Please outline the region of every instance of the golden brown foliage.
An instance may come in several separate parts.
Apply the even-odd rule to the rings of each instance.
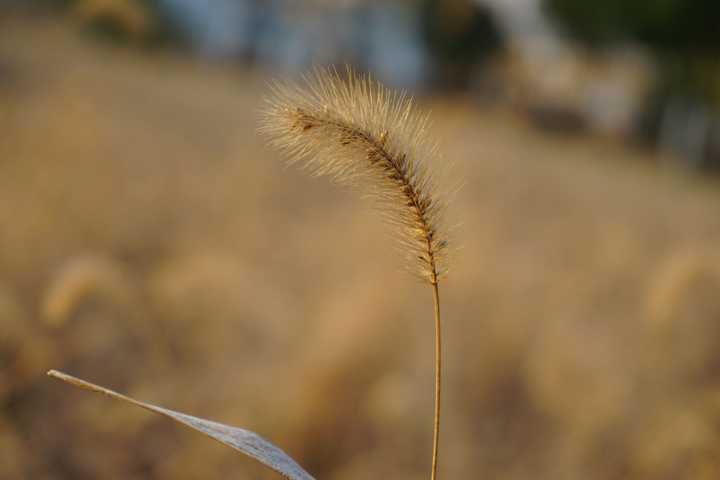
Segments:
[[[264,81],[256,75],[160,55],[134,55],[91,45],[54,23],[1,25],[0,55],[0,377],[0,478],[61,479],[102,478],[185,480],[201,478],[277,478],[235,452],[143,412],[60,387],[42,374],[49,368],[61,368],[142,398],[264,433],[320,479],[426,478],[428,440],[428,385],[432,360],[426,349],[430,333],[417,321],[426,309],[422,286],[392,271],[392,252],[382,240],[380,222],[340,190],[305,184],[292,168],[284,172],[254,132]],[[457,161],[466,186],[454,201],[448,216],[462,218],[462,262],[453,262],[446,312],[453,320],[445,339],[449,352],[441,473],[445,478],[633,480],[720,479],[720,386],[716,372],[720,338],[711,287],[719,280],[707,255],[720,245],[720,190],[716,184],[654,168],[655,154],[598,138],[543,135],[502,110],[475,108],[467,97],[427,99],[433,118],[432,136],[441,142],[444,156]],[[88,255],[113,261],[137,295],[126,301],[97,290],[71,310],[69,319],[55,327],[48,324],[39,305],[51,297],[56,282]],[[380,261],[357,262],[347,251]],[[684,280],[686,268],[704,272]]]

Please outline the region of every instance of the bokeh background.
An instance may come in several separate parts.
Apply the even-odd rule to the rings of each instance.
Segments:
[[[122,479],[278,478],[237,453],[151,414],[60,385],[43,375],[54,367],[157,404],[261,432],[320,479],[421,478],[427,475],[431,442],[433,335],[430,291],[403,273],[375,212],[354,195],[289,168],[255,134],[261,100],[270,78],[293,78],[314,64],[351,64],[392,86],[412,91],[435,120],[431,132],[465,186],[450,209],[460,254],[443,289],[446,361],[441,478],[543,479],[720,479],[720,193],[715,172],[720,166],[720,8],[717,0],[545,0],[411,1],[95,0],[57,1],[0,0],[0,479]]]

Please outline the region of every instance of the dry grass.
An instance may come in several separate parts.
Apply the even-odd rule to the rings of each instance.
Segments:
[[[304,85],[276,84],[265,110],[261,132],[268,136],[272,144],[287,155],[292,163],[298,162],[312,174],[332,177],[338,183],[358,187],[377,202],[378,211],[387,221],[398,240],[400,252],[408,259],[408,269],[434,285],[446,271],[445,260],[448,242],[442,223],[446,207],[435,180],[428,172],[428,159],[435,159],[435,168],[439,168],[435,145],[428,140],[428,119],[414,108],[412,100],[402,93],[387,89],[368,76],[360,76],[348,69],[343,79],[336,71],[319,69],[307,77]]]
[[[43,374],[55,366],[145,399],[262,432],[320,479],[417,478],[427,472],[428,424],[419,421],[431,411],[431,334],[421,321],[430,305],[422,289],[397,272],[380,226],[360,201],[285,169],[254,134],[264,77],[165,57],[149,57],[92,47],[59,27],[3,24],[0,51],[0,372],[0,452],[13,452],[0,465],[0,478],[148,478],[165,479],[216,478],[232,473],[240,478],[274,478],[272,474],[204,438],[179,431],[158,418],[56,387]],[[509,479],[716,479],[720,468],[717,301],[695,278],[718,278],[712,254],[720,243],[720,206],[716,185],[659,172],[651,156],[598,139],[541,136],[505,112],[478,112],[467,99],[425,99],[435,118],[431,133],[465,174],[466,186],[453,205],[453,215],[463,219],[462,258],[447,278],[447,373],[442,477]],[[75,305],[56,303],[63,279],[80,279],[120,283],[81,291]]]
[[[378,211],[390,225],[398,238],[399,250],[408,259],[408,268],[431,285],[434,305],[435,341],[435,377],[431,479],[437,478],[440,426],[442,354],[440,303],[438,283],[447,272],[446,257],[448,242],[442,223],[446,206],[439,193],[436,181],[429,173],[427,159],[437,157],[434,145],[429,142],[427,117],[421,115],[413,106],[413,101],[404,94],[387,89],[369,76],[359,76],[348,67],[344,79],[335,70],[317,69],[312,76],[305,77],[305,85],[276,84],[265,111],[261,132],[265,133],[273,144],[288,155],[292,163],[301,162],[306,169],[317,175],[327,175],[339,183],[359,187],[377,202]]]

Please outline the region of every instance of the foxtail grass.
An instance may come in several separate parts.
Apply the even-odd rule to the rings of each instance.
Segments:
[[[299,163],[314,175],[328,175],[340,183],[358,187],[375,200],[380,213],[393,227],[400,249],[408,260],[406,267],[430,285],[433,294],[435,319],[435,398],[431,479],[436,480],[439,448],[442,357],[440,301],[438,284],[446,272],[448,243],[443,221],[445,203],[427,166],[436,155],[436,149],[427,139],[427,117],[419,114],[407,96],[386,89],[368,77],[358,77],[349,69],[344,79],[335,70],[316,70],[314,74],[307,77],[305,85],[275,84],[264,114],[261,131],[268,136],[272,144],[284,151],[292,163]],[[164,416],[189,427],[253,458],[291,480],[315,480],[312,476],[279,448],[253,432],[178,412],[137,400],[92,383],[52,369],[48,375],[76,387],[102,394]]]
[[[332,69],[317,69],[299,84],[275,83],[266,104],[260,131],[267,136],[271,144],[286,155],[290,163],[297,164],[313,175],[330,177],[339,184],[355,187],[375,201],[378,211],[391,227],[409,270],[429,284],[433,293],[435,325],[435,391],[431,480],[437,477],[440,425],[442,354],[439,283],[447,270],[448,239],[443,223],[445,200],[428,168],[438,158],[436,146],[428,139],[428,117],[418,112],[411,99],[403,93],[387,89],[368,76],[359,76],[349,69],[342,75]]]

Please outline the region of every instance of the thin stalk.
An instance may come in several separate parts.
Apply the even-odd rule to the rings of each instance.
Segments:
[[[438,450],[439,445],[440,423],[441,391],[441,372],[442,362],[440,304],[438,288],[438,284],[436,280],[432,284],[433,291],[435,318],[435,391],[434,414],[433,442],[432,459],[432,467],[431,480],[436,480],[437,474]]]
[[[442,218],[445,208],[443,196],[438,194],[435,183],[427,168],[427,161],[436,157],[434,145],[426,139],[427,118],[416,113],[411,100],[404,95],[390,91],[368,77],[357,77],[350,69],[346,80],[333,70],[320,69],[307,79],[307,86],[276,85],[264,114],[262,130],[274,145],[286,153],[292,162],[298,162],[313,174],[330,176],[340,183],[363,187],[368,196],[374,197],[385,219],[396,228],[399,242],[407,254],[412,270],[432,286],[435,306],[435,399],[431,480],[437,479],[441,394],[441,326],[438,282],[446,270],[445,260],[448,244]]]

